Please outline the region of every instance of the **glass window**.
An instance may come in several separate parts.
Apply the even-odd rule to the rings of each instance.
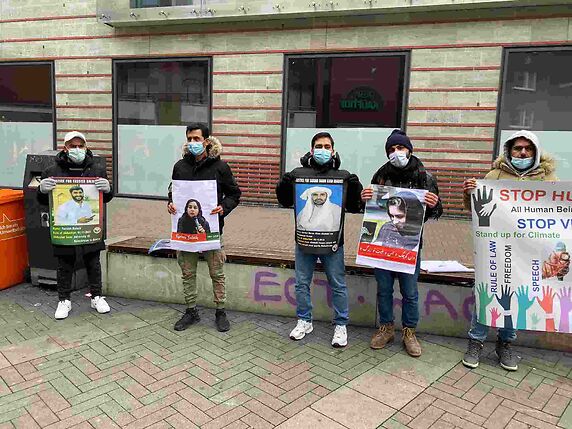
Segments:
[[[557,176],[561,179],[572,180],[572,147],[569,143],[572,138],[572,109],[570,101],[572,97],[572,49],[568,48],[528,49],[510,49],[505,51],[505,67],[499,114],[499,151],[501,151],[505,140],[514,131],[524,129],[537,133],[544,149],[557,158]]]
[[[286,118],[285,169],[289,170],[299,165],[299,159],[309,150],[312,136],[319,131],[330,131],[335,141],[335,146],[345,168],[359,175],[363,181],[369,181],[385,156],[385,141],[392,129],[403,127],[405,73],[408,56],[404,53],[378,55],[370,54],[307,57],[288,57],[286,102],[287,110]]]
[[[176,6],[196,5],[200,5],[201,0],[130,0],[130,7],[133,8],[163,7]]]
[[[0,145],[3,149],[3,155],[0,162],[0,187],[21,187],[23,179],[26,157],[27,153],[37,153],[47,150],[53,149],[54,145],[53,65],[49,63],[4,64],[0,63]]]
[[[208,122],[210,99],[208,61],[204,60],[192,61],[139,62],[118,63],[116,68],[117,88],[118,114],[118,124],[163,125],[180,125],[193,121]]]
[[[129,61],[115,61],[117,142],[117,164],[118,190],[121,194],[164,197],[169,183],[173,164],[181,157],[181,147],[185,140],[186,125],[193,122],[210,123],[211,90],[210,85],[210,59],[190,59],[185,60]]]

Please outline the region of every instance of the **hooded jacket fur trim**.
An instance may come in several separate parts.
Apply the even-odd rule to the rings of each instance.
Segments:
[[[209,157],[215,158],[222,154],[222,144],[219,139],[213,136],[209,136],[206,140],[209,144],[207,146],[207,153]],[[188,143],[184,143],[181,148],[182,152],[182,157],[189,153]]]

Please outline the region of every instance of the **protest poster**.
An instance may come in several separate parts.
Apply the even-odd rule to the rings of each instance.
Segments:
[[[96,177],[68,177],[64,178],[55,178],[56,186],[49,196],[50,215],[51,219],[50,226],[51,242],[56,245],[82,245],[101,241],[103,236],[102,216],[103,212],[103,202],[102,195],[95,186]]]
[[[193,181],[176,180],[172,181],[172,194],[173,202],[178,212],[172,216],[172,231],[169,246],[173,249],[192,252],[220,249],[221,245],[220,240],[219,218],[217,214],[211,214],[212,210],[218,206],[217,189],[216,180]]]
[[[477,180],[477,187],[472,194],[472,219],[475,256],[475,296],[478,322],[497,328],[507,327],[523,330],[553,331],[570,333],[572,310],[572,277],[569,273],[570,255],[572,248],[572,185],[567,182],[511,181],[495,181]]]
[[[343,179],[319,178],[297,178],[295,186],[296,243],[307,253],[318,254],[326,254],[338,248],[343,219],[343,214],[342,210],[344,194],[344,186]]]
[[[363,219],[356,260],[357,264],[399,272],[411,274],[415,272],[425,212],[424,198],[427,190],[409,189],[378,185],[373,185],[373,198],[367,201]]]

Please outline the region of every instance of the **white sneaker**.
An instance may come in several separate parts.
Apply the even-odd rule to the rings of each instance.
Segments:
[[[298,320],[296,327],[292,330],[290,334],[290,338],[293,340],[300,340],[304,338],[306,334],[308,334],[312,332],[313,331],[313,327],[312,322],[308,322],[303,320]]]
[[[344,347],[347,345],[347,330],[345,325],[336,325],[332,341],[332,346],[337,348]]]
[[[91,299],[91,308],[96,309],[98,313],[106,313],[110,312],[110,308],[104,297],[100,296],[97,296]]]
[[[59,301],[55,314],[55,319],[60,320],[67,318],[71,309],[71,301],[69,300],[65,300],[63,301]]]

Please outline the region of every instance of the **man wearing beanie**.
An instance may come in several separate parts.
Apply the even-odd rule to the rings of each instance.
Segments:
[[[419,319],[418,300],[418,287],[417,283],[420,267],[422,241],[420,241],[416,269],[413,275],[376,268],[374,271],[377,283],[377,296],[380,327],[371,340],[370,345],[371,349],[381,349],[389,342],[394,340],[393,290],[395,278],[398,279],[402,296],[402,325],[403,341],[406,351],[410,356],[417,357],[421,355],[421,347],[415,335],[415,330]],[[382,165],[374,175],[371,184],[413,189],[422,189],[428,191],[425,198],[426,210],[424,221],[430,218],[437,219],[441,216],[443,211],[442,204],[438,196],[439,192],[436,179],[427,171],[422,163],[413,153],[413,147],[409,138],[403,131],[395,129],[388,138],[385,147],[389,161]],[[367,201],[373,197],[373,188],[363,189],[361,196],[362,200]]]
[[[533,133],[527,130],[520,130],[509,137],[504,144],[502,154],[494,161],[492,170],[484,176],[484,180],[521,180],[544,181],[554,181],[558,180],[555,174],[555,162],[553,157],[542,151],[538,137]],[[474,310],[468,335],[469,339],[468,346],[462,362],[467,368],[478,368],[483,347],[489,331],[489,327],[478,322],[476,312]],[[512,328],[499,328],[497,332],[497,340],[495,350],[500,366],[508,371],[516,371],[518,367],[518,358],[512,351],[511,345],[516,339],[516,330]],[[464,195],[464,204],[467,209],[471,209],[471,194],[477,185],[475,178],[465,180],[463,185]]]
[[[100,251],[105,249],[105,244],[102,240],[96,243],[73,246],[53,245],[53,254],[58,258],[57,277],[57,285],[59,301],[54,317],[59,320],[67,318],[71,308],[71,286],[76,258],[82,258],[87,272],[91,296],[91,307],[100,313],[108,313],[111,309],[102,295],[102,287],[100,257]],[[56,155],[54,164],[42,172],[40,184],[38,188],[37,199],[42,204],[49,204],[49,193],[55,189],[57,183],[52,177],[97,177],[95,184],[97,190],[103,193],[103,202],[107,204],[113,197],[113,191],[107,178],[106,169],[95,164],[93,160],[93,154],[87,147],[86,137],[78,131],[71,131],[64,136],[64,149]],[[78,222],[83,223],[88,219],[84,213]],[[83,201],[83,189],[80,197]],[[73,187],[69,193],[75,192]]]

